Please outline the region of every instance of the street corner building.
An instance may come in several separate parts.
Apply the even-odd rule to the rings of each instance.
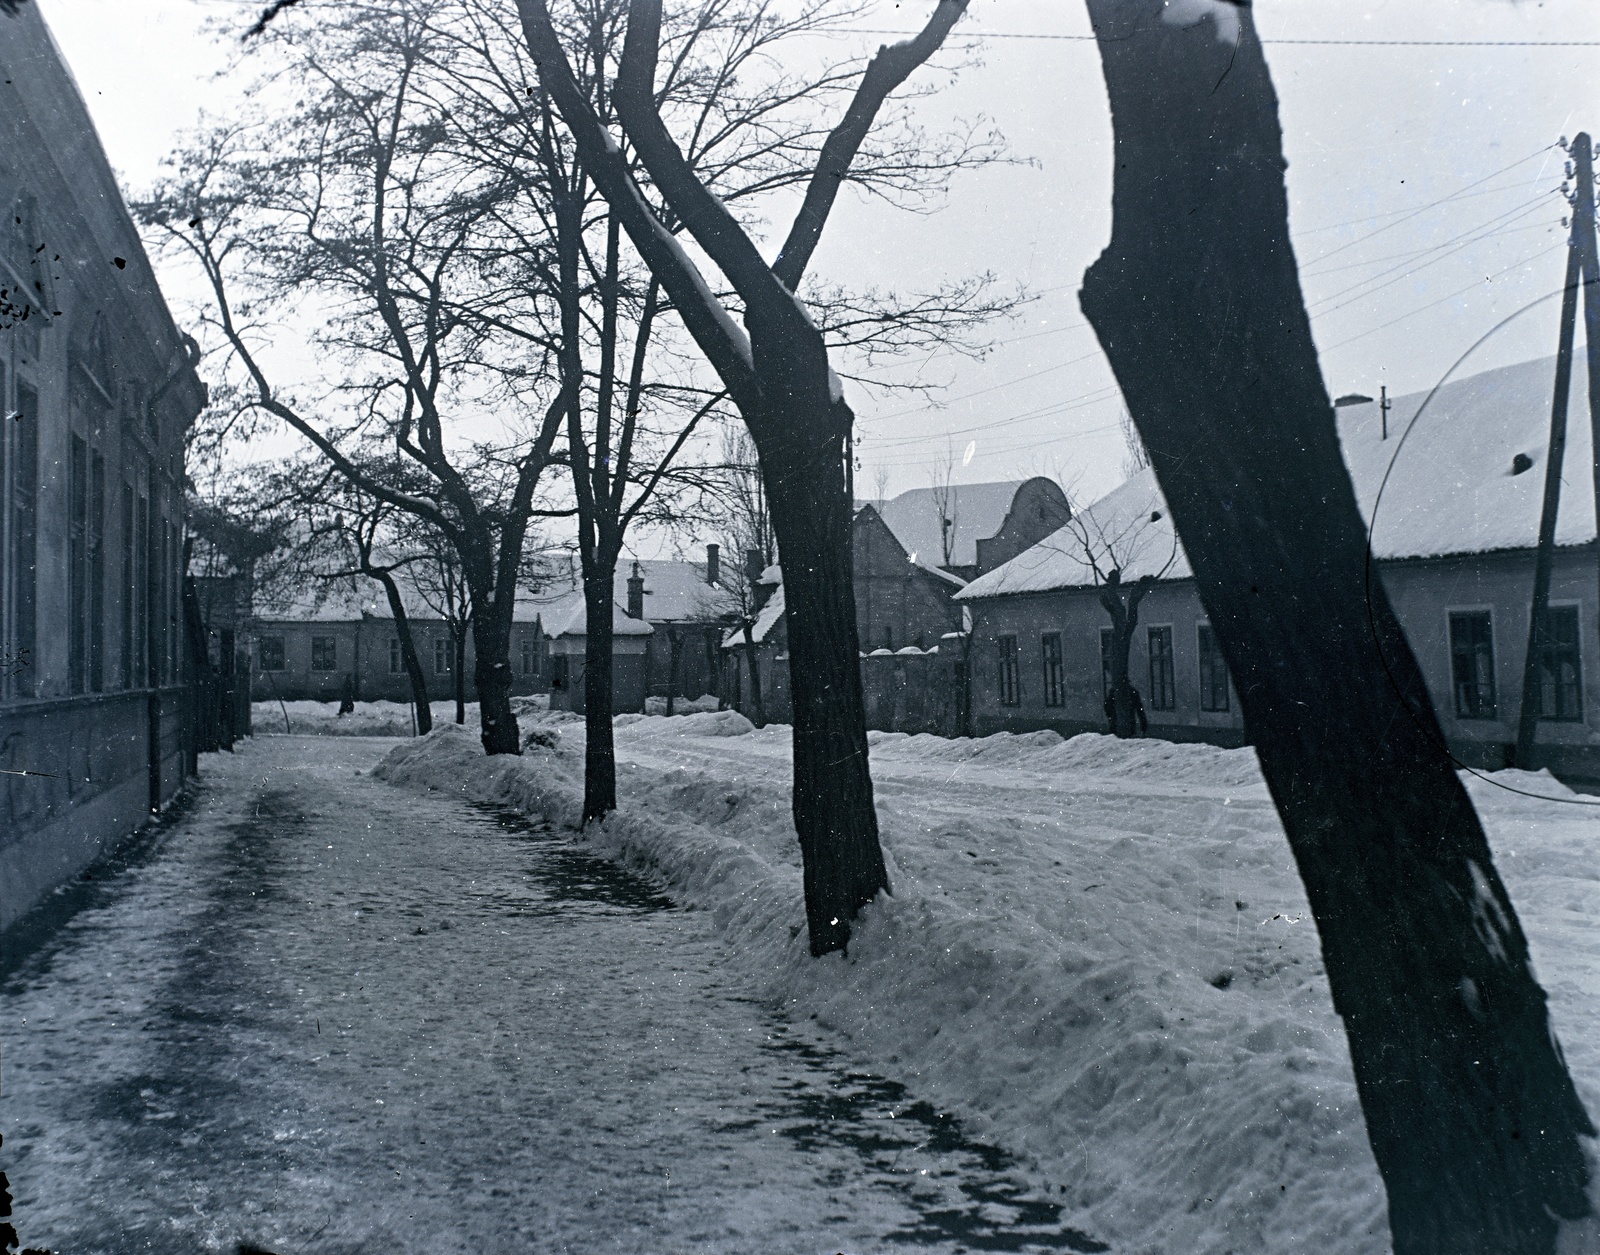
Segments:
[[[0,444],[0,824],[0,930],[10,925],[48,892],[170,801],[194,765],[183,585],[183,437],[207,398],[194,370],[199,350],[173,323],[79,92],[35,4],[0,14],[0,397],[5,418]]]
[[[1588,379],[1581,354],[1575,360],[1546,618],[1530,643],[1536,551],[1545,492],[1556,359],[1523,362],[1447,383],[1433,393],[1396,398],[1387,412],[1362,396],[1336,410],[1343,455],[1370,530],[1374,578],[1381,580],[1421,668],[1451,753],[1472,768],[1501,768],[1511,763],[1524,701],[1524,674],[1531,646],[1534,687],[1526,693],[1538,729],[1529,766],[1577,780],[1600,779],[1600,556],[1596,547],[1593,441],[1584,413]],[[1093,543],[1127,583],[1154,576],[1131,639],[1127,675],[1140,694],[1152,737],[1237,746],[1247,741],[1238,698],[1153,473],[1147,468],[1083,511],[1077,519],[954,594],[971,613],[970,686],[973,731],[1105,731],[1113,633],[1085,547]]]

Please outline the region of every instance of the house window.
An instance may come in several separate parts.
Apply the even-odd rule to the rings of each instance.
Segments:
[[[451,648],[451,641],[446,637],[439,637],[434,640],[434,669],[436,675],[449,675],[452,669]]]
[[[1147,634],[1150,678],[1149,686],[1150,698],[1149,707],[1154,710],[1175,710],[1175,688],[1172,635],[1171,626],[1150,627]]]
[[[36,626],[38,490],[38,432],[40,417],[38,394],[31,386],[16,382],[14,464],[12,468],[10,537],[11,557],[11,590],[13,618],[11,652],[18,661],[12,676],[12,695],[20,697],[35,695],[33,656],[37,642]]]
[[[537,650],[533,636],[524,636],[521,642],[520,649],[521,657],[520,668],[522,676],[530,676],[535,674]]]
[[[391,674],[400,674],[404,669],[401,643],[398,637],[391,637],[389,643],[389,670]]]
[[[285,639],[281,636],[262,636],[259,641],[259,669],[264,672],[280,672],[286,670]]]
[[[70,439],[68,478],[69,513],[68,520],[68,668],[69,690],[74,693],[84,692],[87,660],[88,546],[87,526],[88,504],[88,449],[83,439],[74,434]]]
[[[1041,640],[1043,673],[1044,705],[1052,707],[1062,706],[1064,698],[1062,649],[1061,635],[1058,631],[1042,634]]]
[[[315,672],[329,672],[337,670],[337,638],[330,636],[312,636],[311,641],[311,670]]]
[[[1461,719],[1494,719],[1497,714],[1491,615],[1489,611],[1450,613],[1449,622],[1455,714]]]
[[[1017,640],[1013,634],[998,637],[999,665],[998,671],[999,685],[999,696],[1001,704],[1011,706],[1019,704]]]
[[[1576,606],[1548,607],[1536,643],[1539,677],[1536,696],[1540,718],[1549,720],[1578,721],[1582,719],[1578,611]]]
[[[1217,644],[1213,630],[1209,625],[1201,624],[1197,629],[1199,672],[1200,710],[1208,712],[1225,712],[1230,709],[1227,667]]]

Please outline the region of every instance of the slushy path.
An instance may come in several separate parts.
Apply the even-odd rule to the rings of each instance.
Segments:
[[[343,1252],[721,1252],[725,1253],[1105,1249],[1058,1223],[1056,1207],[1014,1186],[1003,1151],[976,1143],[892,1080],[853,1073],[825,1046],[748,997],[702,922],[570,838],[510,817],[374,782],[369,775],[391,740],[264,736],[202,762],[204,787],[191,809],[88,882],[72,886],[8,939],[0,983],[4,1062],[0,1123],[22,1241],[66,1253],[230,1251],[244,1240],[286,1255]]]

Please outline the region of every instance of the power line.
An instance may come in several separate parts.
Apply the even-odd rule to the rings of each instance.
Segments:
[[[1420,40],[1364,39],[1260,38],[1262,45],[1361,47],[1546,47],[1555,48],[1600,47],[1600,41],[1542,40]],[[952,32],[949,38],[1026,40],[1095,43],[1100,41],[1094,34],[1047,34],[987,31],[983,32]],[[847,33],[882,35],[913,38],[922,32],[917,31],[868,28],[849,28]]]

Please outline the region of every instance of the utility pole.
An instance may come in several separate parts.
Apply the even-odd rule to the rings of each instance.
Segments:
[[[1387,419],[1388,413],[1392,407],[1387,397],[1386,385],[1381,385],[1380,392],[1381,440],[1387,441]]]
[[[1584,318],[1586,334],[1587,385],[1591,424],[1592,456],[1597,526],[1597,551],[1600,551],[1600,249],[1597,249],[1591,139],[1587,133],[1578,133],[1570,149],[1574,182],[1573,213],[1573,238],[1584,289]]]
[[[1589,226],[1588,244],[1592,254],[1594,237],[1589,137],[1581,133],[1572,148],[1576,162],[1581,147],[1583,174],[1578,195],[1582,201],[1585,187],[1589,187],[1586,212],[1574,214],[1560,321],[1549,446],[1531,605],[1528,642],[1524,663],[1518,736],[1515,751],[1515,766],[1530,770],[1540,708],[1540,657],[1544,643],[1553,553],[1565,445],[1578,291],[1582,267],[1583,238],[1580,233],[1580,220],[1587,217]],[[1593,402],[1595,393],[1592,379],[1589,391]],[[1591,324],[1586,310],[1586,329]]]

